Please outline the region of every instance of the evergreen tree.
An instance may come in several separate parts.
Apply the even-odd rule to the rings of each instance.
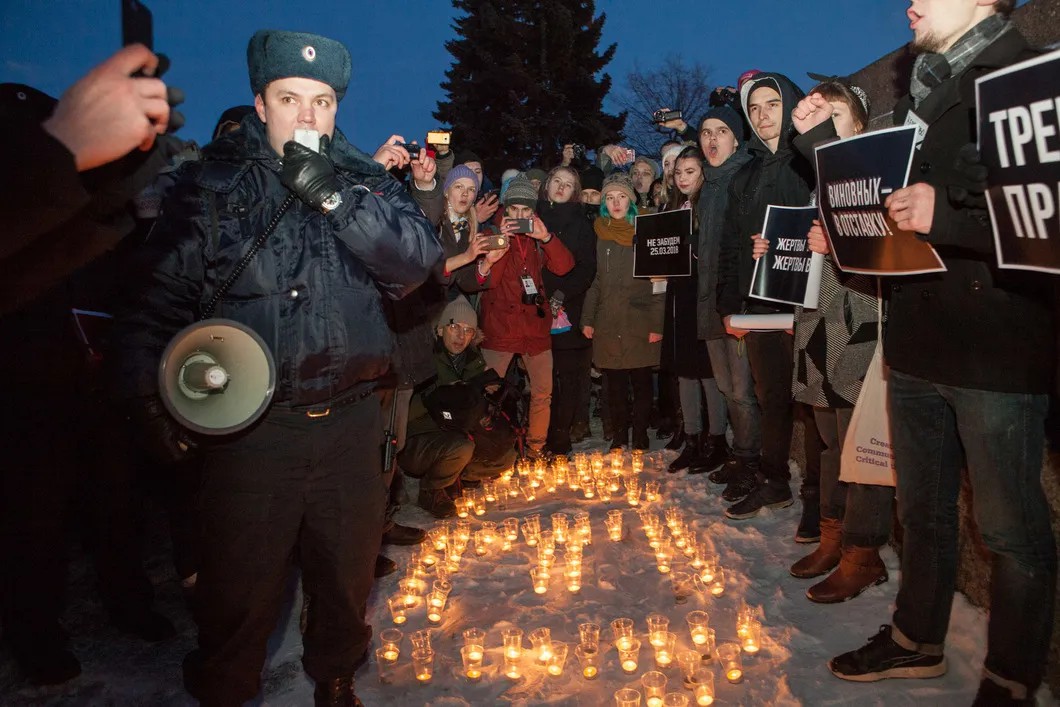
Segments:
[[[482,158],[487,172],[496,176],[506,167],[558,164],[563,144],[580,143],[590,149],[620,140],[626,114],[611,115],[603,111],[602,102],[611,87],[611,77],[602,71],[615,54],[614,43],[601,53],[597,49],[606,15],[595,16],[594,0],[453,0],[454,7],[464,13],[453,25],[458,38],[445,43],[454,60],[443,84],[448,100],[440,101],[433,117],[453,128],[455,150],[471,149]]]

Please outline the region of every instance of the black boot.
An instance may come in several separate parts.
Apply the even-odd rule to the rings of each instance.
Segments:
[[[690,467],[698,461],[702,455],[703,451],[703,443],[704,435],[700,433],[685,436],[684,448],[678,457],[668,466],[668,473],[675,473]]]
[[[688,441],[690,438],[684,431],[683,425],[677,430],[664,446],[664,449],[673,450],[681,449],[682,445],[686,445],[686,450]]]
[[[802,500],[802,514],[795,537],[795,543],[814,543],[819,541],[821,537],[820,524],[820,488],[816,486],[808,486],[804,484],[799,494]]]
[[[628,428],[624,429],[614,430],[611,439],[610,449],[626,448],[630,448],[630,443],[629,439],[630,433]]]
[[[314,707],[363,707],[363,704],[355,694],[355,679],[351,677],[345,677],[317,683],[314,692]]]
[[[757,485],[745,498],[729,507],[725,512],[726,517],[736,520],[743,520],[756,516],[762,508],[784,508],[793,504],[793,498],[787,480],[765,478],[759,475],[757,479]]]
[[[632,436],[632,449],[639,450],[648,450],[650,447],[650,442],[647,429],[639,430],[634,428]]]
[[[698,459],[692,464],[689,473],[691,474],[712,473],[722,468],[731,459],[732,451],[727,442],[724,434],[720,435],[711,435],[702,443],[702,452]]]

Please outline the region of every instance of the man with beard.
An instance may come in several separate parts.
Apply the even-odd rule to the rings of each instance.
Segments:
[[[761,412],[761,457],[744,457],[738,470],[732,473],[722,497],[735,503],[725,513],[732,519],[745,519],[757,515],[762,507],[779,508],[793,504],[788,465],[792,429],[791,374],[793,358],[793,336],[787,331],[750,332],[732,327],[731,316],[740,313],[765,314],[791,310],[748,298],[754,263],[751,236],[760,232],[768,205],[803,206],[809,202],[813,181],[812,166],[794,150],[791,141],[794,134],[791,111],[804,95],[787,77],[764,71],[742,85],[741,101],[753,133],[748,148],[753,158],[733,176],[720,252],[717,308],[729,335],[744,340]]]
[[[975,79],[1034,55],[1008,18],[1013,0],[912,0],[907,11],[917,53],[909,94],[894,109],[894,123],[926,125],[908,187],[893,192],[884,203],[899,226],[932,244],[948,269],[944,272],[896,278],[891,285],[885,355],[890,367],[889,398],[899,517],[904,530],[900,585],[893,617],[866,645],[829,661],[835,676],[852,681],[936,677],[946,672],[944,649],[956,580],[961,467],[968,466],[977,527],[993,555],[987,654],[975,705],[1032,704],[1042,678],[1052,628],[1057,554],[1041,482],[1044,424],[1055,363],[1055,331],[1045,275],[997,270],[990,220],[984,209],[985,169],[967,167],[975,139]]]

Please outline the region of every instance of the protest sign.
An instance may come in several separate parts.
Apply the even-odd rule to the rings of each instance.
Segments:
[[[769,251],[756,261],[751,284],[750,296],[760,299],[796,305],[812,309],[817,307],[824,256],[809,251],[807,235],[817,214],[817,208],[813,206],[797,207],[768,205],[761,235],[770,244]]]
[[[690,239],[692,224],[692,209],[681,209],[655,214],[637,215],[635,226],[634,257],[634,277],[670,277],[689,276],[691,272],[691,252]]]
[[[945,267],[933,248],[913,232],[900,230],[883,205],[891,192],[906,186],[916,138],[916,127],[903,126],[855,136],[816,147],[817,192],[822,222],[828,237],[833,258],[840,269],[847,272],[883,275],[900,275],[944,271]]]
[[[1029,270],[1060,274],[1060,54],[1060,50],[1008,67],[976,80],[976,91],[980,155],[989,172],[987,202],[993,229],[999,267]]]

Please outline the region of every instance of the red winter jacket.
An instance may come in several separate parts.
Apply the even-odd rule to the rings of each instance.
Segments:
[[[554,234],[546,244],[526,236],[515,236],[507,254],[492,267],[491,274],[492,287],[481,294],[480,325],[485,337],[481,347],[490,350],[535,355],[550,349],[552,316],[548,303],[550,293],[544,290],[542,272],[546,268],[555,275],[564,275],[574,267],[574,259],[567,247]],[[540,308],[545,314],[544,318],[538,316],[538,306],[522,304],[523,286],[520,278],[525,272],[532,277],[539,293],[543,294],[544,302]]]

